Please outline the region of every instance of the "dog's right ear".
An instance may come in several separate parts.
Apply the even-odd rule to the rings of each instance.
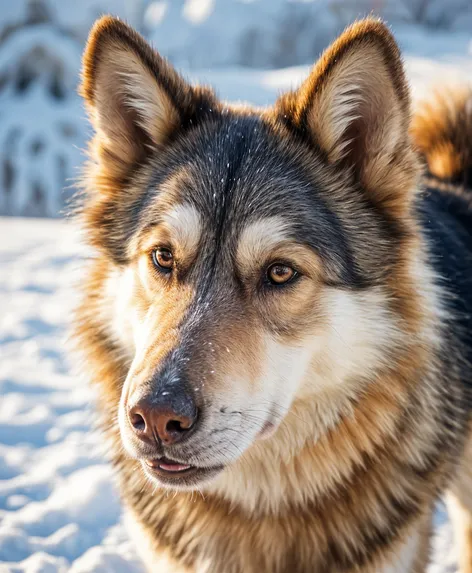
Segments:
[[[367,19],[351,25],[323,54],[304,83],[296,90],[285,94],[279,99],[276,109],[282,121],[322,153],[328,163],[342,166],[346,169],[374,203],[391,214],[402,216],[409,212],[416,185],[417,163],[408,134],[410,115],[410,102],[409,91],[399,49],[389,29],[379,20]]]
[[[131,166],[144,159],[151,151],[164,145],[182,126],[199,104],[193,88],[182,79],[178,74],[138,33],[116,18],[105,16],[96,22],[90,34],[83,58],[83,78],[81,90],[93,126],[97,134],[98,152],[101,162],[107,167],[109,175],[119,178],[127,174]]]

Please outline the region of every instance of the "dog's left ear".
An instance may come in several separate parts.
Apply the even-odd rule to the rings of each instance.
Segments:
[[[323,55],[314,67],[310,75],[298,90],[283,95],[276,104],[276,109],[285,122],[308,138],[314,145],[321,149],[328,162],[341,163],[350,167],[363,188],[369,191],[373,199],[390,208],[404,208],[406,195],[410,195],[416,176],[416,162],[408,136],[410,113],[409,92],[398,47],[390,32],[384,24],[374,19],[368,19],[356,23],[345,31]]]

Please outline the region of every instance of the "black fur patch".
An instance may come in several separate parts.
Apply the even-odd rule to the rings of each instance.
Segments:
[[[439,276],[443,295],[442,302],[448,314],[446,322],[450,330],[462,346],[462,353],[465,362],[460,367],[463,383],[467,385],[470,405],[472,409],[472,210],[466,197],[428,187],[420,198],[418,205],[418,210],[428,242],[431,263]]]

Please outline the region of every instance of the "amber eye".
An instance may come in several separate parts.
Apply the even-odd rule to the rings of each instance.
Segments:
[[[289,282],[295,278],[297,274],[294,269],[286,265],[279,263],[275,263],[268,268],[266,273],[267,279],[271,284],[277,286],[285,284]]]
[[[164,248],[156,248],[152,253],[152,258],[154,264],[160,271],[168,273],[173,269],[174,264],[174,260],[172,252],[168,249]]]

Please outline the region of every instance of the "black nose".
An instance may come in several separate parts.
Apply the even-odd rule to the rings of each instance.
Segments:
[[[170,391],[163,391],[157,397],[147,396],[143,397],[133,404],[132,397],[129,402],[128,415],[129,422],[135,433],[141,440],[151,443],[158,438],[163,444],[168,446],[183,440],[195,426],[198,416],[198,410],[192,397],[188,394],[174,394]]]

